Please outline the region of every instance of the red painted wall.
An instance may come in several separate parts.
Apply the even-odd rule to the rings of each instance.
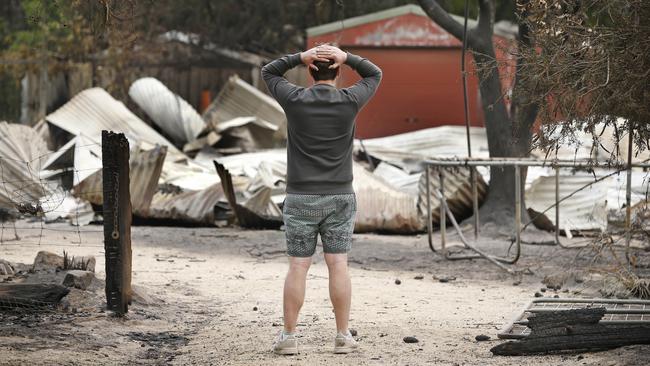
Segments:
[[[444,30],[427,17],[413,14],[407,14],[308,38],[307,47],[329,42],[337,44],[343,49],[370,59],[383,70],[383,81],[373,100],[362,110],[357,119],[357,138],[378,137],[443,125],[464,125],[464,119],[462,85],[460,67],[461,50],[460,41]],[[495,36],[494,41],[506,102],[509,106],[508,91],[512,83],[515,69],[514,59],[506,50],[513,45],[510,40]],[[483,126],[483,112],[472,57],[468,56],[467,62],[468,76],[468,96],[471,125]],[[347,67],[343,67],[339,88],[348,86],[358,80],[358,75]]]
[[[460,41],[440,27],[429,18],[411,13],[363,24],[353,27],[349,27],[329,33],[308,38],[309,47],[321,43],[334,42],[340,45],[372,47],[387,46],[410,47],[461,47]]]
[[[383,70],[383,79],[379,89],[374,97],[357,116],[357,138],[369,138],[385,136],[442,125],[464,125],[462,86],[460,67],[460,51],[456,48],[437,49],[421,48],[357,48],[347,47],[349,51],[367,58],[377,64]],[[474,126],[482,126],[483,121],[475,74],[468,77],[468,93],[470,120]],[[344,67],[338,85],[342,87],[350,85],[359,80],[359,76],[350,67]]]

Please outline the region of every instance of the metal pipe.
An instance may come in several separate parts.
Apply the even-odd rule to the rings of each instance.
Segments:
[[[627,122],[629,123],[628,140],[627,163],[627,171],[626,194],[626,212],[625,229],[626,233],[625,238],[626,242],[625,247],[625,253],[626,259],[628,263],[628,268],[631,264],[631,259],[629,254],[630,250],[631,234],[631,188],[632,166],[632,157],[633,135],[633,131],[631,122]]]
[[[607,309],[606,312],[608,314],[632,314],[636,315],[643,314],[650,314],[650,309]],[[559,309],[549,308],[532,308],[525,311],[532,313],[552,313],[557,311]]]
[[[591,298],[538,298],[532,300],[531,303],[582,303],[591,304],[592,306],[600,304],[630,304],[645,305],[650,306],[650,300],[634,299],[613,299]],[[527,307],[530,308],[530,305]]]
[[[425,176],[426,188],[426,196],[427,218],[427,229],[428,241],[431,251],[435,253],[436,251],[433,245],[432,232],[433,231],[432,226],[431,198],[430,191],[430,166],[426,164],[425,169],[426,178]]]
[[[616,165],[609,165],[603,162],[594,164],[587,161],[561,160],[545,161],[534,159],[508,158],[495,158],[483,159],[479,158],[467,159],[468,158],[460,159],[455,158],[442,160],[436,159],[431,159],[423,160],[423,163],[436,166],[451,166],[455,167],[472,166],[543,166],[593,169],[614,169]],[[650,163],[646,163],[650,159],[643,162],[629,164],[631,167],[650,168]],[[622,165],[627,167],[627,164]]]
[[[516,241],[517,247],[520,248],[521,244],[521,171],[519,166],[515,166],[515,219]]]
[[[555,166],[555,238],[556,244],[561,246],[559,238],[560,234],[560,228],[559,230],[560,220],[560,210],[559,199],[560,201],[559,194],[559,168]]]
[[[467,155],[470,159],[472,156],[470,122],[467,86],[466,59],[467,39],[467,31],[469,12],[468,0],[465,0],[463,33],[461,55],[461,71],[463,95],[464,119],[466,130]],[[472,189],[474,235],[475,239],[478,239],[479,224],[477,190],[477,185],[475,173],[474,169],[470,169],[471,191]]]
[[[475,240],[478,240],[480,223],[479,220],[478,194],[477,181],[477,172],[475,168],[471,166],[470,171],[470,176],[472,188],[472,202],[474,221],[474,234]]]
[[[474,251],[484,258],[501,268],[509,273],[513,273],[513,271],[502,264],[496,259],[492,256],[480,250],[469,243],[464,236],[461,229],[456,221],[454,216],[451,212],[444,198],[439,191],[436,192],[440,199],[442,206],[443,204],[448,215],[462,242],[470,249]]]
[[[441,241],[442,253],[446,255],[447,254],[446,243],[446,214],[444,206],[442,200],[445,200],[444,180],[445,178],[444,173],[444,169],[439,169],[439,191],[440,189],[442,199],[440,203],[440,219],[439,217],[440,227]]]

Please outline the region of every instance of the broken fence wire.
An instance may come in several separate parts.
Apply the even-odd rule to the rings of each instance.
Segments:
[[[66,152],[52,151],[25,159],[20,155],[28,155],[30,150],[26,148],[15,156],[0,156],[0,246],[48,246],[103,247],[103,229],[100,225],[93,228],[82,225],[100,218],[105,214],[98,204],[89,204],[89,199],[100,197],[105,192],[95,189],[78,190],[74,184],[95,174],[100,174],[93,179],[101,179],[101,156],[97,156],[97,149],[102,147],[98,142],[73,146]],[[92,163],[74,167],[78,160],[88,157]],[[62,219],[68,222],[69,227],[63,226]],[[0,140],[8,136],[0,136]]]

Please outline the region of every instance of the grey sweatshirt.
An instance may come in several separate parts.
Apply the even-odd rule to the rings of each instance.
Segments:
[[[287,118],[287,193],[308,194],[332,194],[353,193],[352,154],[356,115],[375,93],[382,76],[381,70],[369,60],[350,53],[347,54],[346,64],[356,70],[362,78],[351,87],[341,89],[325,84],[316,84],[308,88],[299,87],[287,81],[283,76],[286,71],[302,63],[298,53],[274,60],[263,67],[261,72],[270,92],[283,108]]]

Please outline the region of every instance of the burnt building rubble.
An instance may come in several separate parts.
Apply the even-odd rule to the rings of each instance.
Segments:
[[[147,77],[136,80],[129,89],[129,96],[146,116],[140,117],[102,88],[85,89],[33,127],[4,123],[0,124],[0,149],[3,156],[3,181],[22,183],[0,191],[0,204],[8,211],[40,214],[46,222],[65,219],[78,226],[101,219],[101,213],[93,211],[102,204],[101,130],[123,132],[130,142],[131,196],[134,217],[145,220],[162,220],[180,225],[220,226],[234,224],[252,228],[280,228],[286,183],[286,120],[280,105],[266,94],[235,75],[231,78],[201,115],[186,101],[155,78]],[[428,216],[426,200],[427,182],[436,190],[438,172],[431,170],[427,180],[423,161],[430,159],[452,159],[466,156],[465,127],[445,125],[393,135],[354,141],[354,187],[359,203],[354,231],[411,234],[425,231],[429,215],[435,228],[440,223],[440,201],[433,196]],[[555,224],[554,209],[546,212],[546,226],[559,225],[566,235],[614,229],[620,225],[625,192],[625,179],[616,174],[589,185],[594,173],[560,169],[560,196],[573,195],[560,203],[561,221]],[[462,219],[472,215],[472,192],[469,167],[445,168],[445,199],[455,217]],[[554,203],[555,171],[549,167],[529,167],[525,186],[527,206],[531,212],[543,212]],[[632,200],[634,207],[645,207],[646,172],[634,169],[632,173]],[[474,158],[489,158],[484,127],[470,127]],[[579,150],[558,151],[556,158],[590,158],[606,145],[592,150],[588,136],[584,136],[584,143]],[[479,167],[477,177],[478,202],[482,202],[487,194],[490,177],[489,169]],[[647,214],[640,208],[633,213],[640,217]],[[533,152],[533,157],[544,158],[542,153]],[[573,192],[587,183],[588,189]],[[21,161],[29,162],[27,170]]]

